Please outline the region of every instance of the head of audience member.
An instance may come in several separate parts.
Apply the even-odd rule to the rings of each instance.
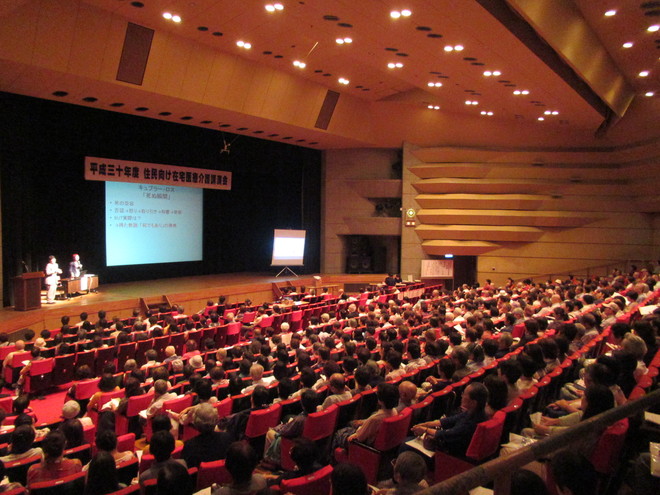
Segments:
[[[96,436],[95,444],[98,451],[104,451],[109,453],[113,453],[117,447],[117,436],[115,432],[111,430],[107,430],[99,431]]]
[[[213,432],[218,422],[218,414],[216,409],[208,403],[203,403],[196,406],[193,416],[193,425],[200,433],[200,435],[205,435]]]
[[[69,449],[81,446],[85,443],[84,438],[84,433],[82,424],[79,419],[73,418],[75,419],[68,419],[62,422],[59,428],[64,435],[66,440],[65,448]]]
[[[573,450],[565,450],[554,455],[550,464],[551,471],[556,484],[559,495],[596,495],[598,484],[598,475],[590,461],[586,459],[583,455]]]
[[[379,383],[377,391],[377,395],[379,406],[383,409],[392,409],[397,407],[400,398],[399,393],[399,388],[395,384],[391,383]]]
[[[259,409],[264,408],[268,406],[270,402],[270,395],[267,388],[262,385],[257,385],[253,390],[251,396],[252,409]]]
[[[294,440],[290,455],[293,461],[298,468],[300,476],[307,475],[314,472],[319,455],[319,451],[316,443],[309,439],[303,437],[299,437]]]
[[[366,477],[360,467],[355,464],[341,463],[335,466],[331,475],[332,493],[344,495],[366,495],[370,493],[367,483]]]
[[[58,461],[62,457],[66,443],[66,439],[63,433],[58,430],[51,430],[45,437],[41,444],[44,457],[44,462],[49,463],[53,463]]]
[[[333,394],[341,394],[345,392],[346,388],[345,383],[345,376],[339,373],[335,373],[330,376],[329,385],[330,389]]]
[[[608,410],[615,406],[614,397],[612,392],[609,387],[601,384],[591,384],[585,391],[582,401],[581,407],[583,411],[582,420],[585,420]]]
[[[549,495],[546,483],[539,475],[526,469],[520,469],[513,474],[511,481],[511,486],[510,495],[526,495],[530,494],[539,495]]]
[[[25,410],[29,408],[30,400],[28,394],[22,394],[14,400],[12,409],[14,414],[19,415],[25,412]]]
[[[400,490],[413,489],[425,478],[427,470],[426,462],[420,455],[412,451],[405,451],[398,456],[394,464],[393,473],[393,478]],[[405,493],[409,493],[407,490]]]
[[[480,383],[472,383],[467,386],[461,398],[461,409],[471,415],[476,415],[483,414],[488,400],[488,390],[484,384]]]
[[[35,438],[36,433],[32,425],[25,424],[16,427],[12,433],[11,437],[10,454],[23,454],[32,448]]]
[[[175,447],[175,439],[169,431],[158,431],[152,435],[149,446],[150,448],[150,452],[154,457],[155,461],[159,463],[167,461],[170,457]]]
[[[258,462],[258,456],[250,444],[246,442],[240,441],[231,444],[228,449],[225,464],[226,469],[230,474],[235,485],[244,485],[249,483],[251,479]]]
[[[80,412],[80,406],[76,400],[70,400],[63,404],[62,411],[62,417],[66,420],[70,420],[78,417]]]
[[[168,387],[168,382],[162,379],[160,379],[155,381],[153,389],[155,393],[156,396],[161,396],[167,393]]]
[[[157,481],[157,491],[158,495],[186,495],[194,493],[192,481],[187,469],[181,464],[177,462],[166,463],[158,472]]]
[[[461,347],[455,347],[452,351],[451,358],[454,362],[455,366],[457,370],[465,368],[467,364],[469,357],[469,353],[465,348]]]
[[[400,402],[404,407],[408,407],[414,404],[417,393],[417,387],[412,381],[406,380],[400,383],[398,387],[399,396]]]
[[[508,402],[508,388],[505,379],[500,376],[494,375],[488,375],[483,382],[488,392],[488,399],[487,403],[491,411],[497,411],[505,407]]]
[[[113,492],[119,490],[120,486],[117,478],[117,471],[114,457],[110,453],[100,450],[92,459],[88,468],[86,485],[84,494],[94,495],[99,494],[99,495],[108,494]]]

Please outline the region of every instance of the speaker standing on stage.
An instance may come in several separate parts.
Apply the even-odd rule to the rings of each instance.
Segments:
[[[80,262],[80,258],[78,254],[73,254],[72,257],[73,260],[69,263],[69,268],[70,278],[80,278],[83,264]]]
[[[55,257],[51,255],[49,258],[49,262],[46,267],[45,271],[46,275],[45,281],[47,286],[47,304],[54,304],[54,301],[58,283],[60,278],[59,275],[62,271],[56,261]]]

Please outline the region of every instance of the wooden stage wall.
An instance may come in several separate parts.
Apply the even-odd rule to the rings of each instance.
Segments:
[[[73,323],[78,323],[80,312],[88,312],[93,323],[97,318],[96,313],[100,310],[106,310],[108,319],[115,316],[124,317],[130,316],[134,309],[139,309],[139,299],[144,298],[148,304],[162,301],[162,296],[166,295],[173,304],[183,305],[186,314],[192,314],[202,309],[208,300],[216,301],[220,295],[224,295],[229,303],[251,299],[254,305],[275,300],[273,283],[280,287],[289,285],[315,287],[315,281],[312,275],[276,278],[271,275],[242,273],[244,274],[227,274],[134,282],[119,284],[101,284],[97,293],[86,294],[69,300],[58,301],[52,305],[44,305],[39,309],[28,311],[16,311],[11,307],[6,307],[0,310],[0,333],[10,333],[10,340],[21,338],[24,329],[31,328],[38,334],[43,329],[59,328],[62,316],[68,315]],[[325,275],[319,274],[322,279],[320,286],[332,285],[342,289],[347,288],[347,292],[355,292],[357,287],[383,281],[387,274],[339,274]],[[42,296],[42,304],[46,300]]]

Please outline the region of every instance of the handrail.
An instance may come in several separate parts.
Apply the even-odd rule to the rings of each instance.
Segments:
[[[638,399],[617,407],[593,417],[576,425],[561,433],[551,436],[522,448],[504,457],[499,457],[430,487],[420,492],[419,495],[456,495],[466,493],[470,490],[485,485],[491,481],[495,481],[495,495],[504,495],[509,493],[511,477],[515,472],[536,459],[546,458],[560,450],[570,446],[582,445],[598,436],[610,425],[620,420],[637,414],[652,406],[660,404],[660,388]]]

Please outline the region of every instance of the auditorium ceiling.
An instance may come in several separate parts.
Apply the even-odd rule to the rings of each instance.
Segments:
[[[660,2],[620,0],[283,0],[274,3],[268,0],[94,0],[57,2],[53,0],[1,0],[0,11],[0,90],[9,92],[322,149],[374,146],[396,147],[407,141],[422,145],[543,146],[615,146],[657,140],[660,109],[660,33],[652,27],[660,24]],[[117,81],[117,72],[124,50],[128,22],[154,30],[141,84]]]

